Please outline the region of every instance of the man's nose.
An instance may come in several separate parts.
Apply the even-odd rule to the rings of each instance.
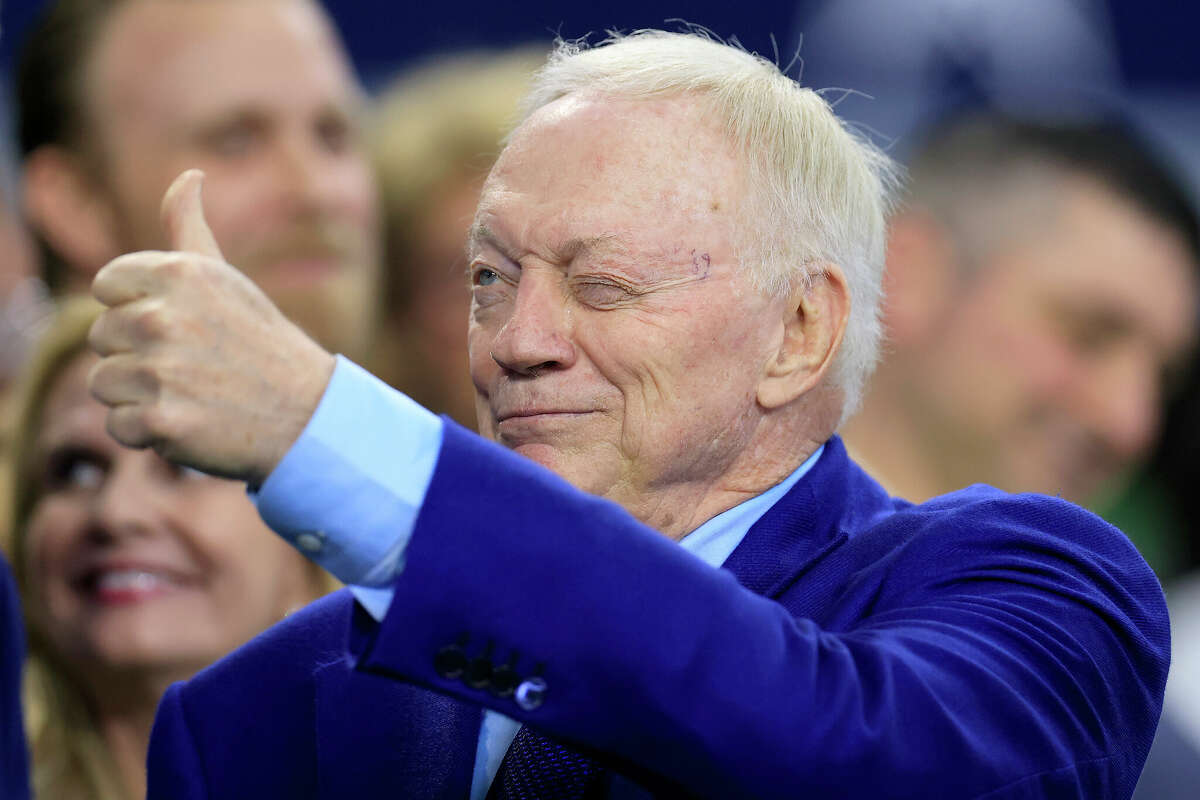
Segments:
[[[303,131],[294,131],[280,139],[276,161],[278,186],[282,189],[289,203],[298,210],[306,212],[324,211],[337,206],[342,200],[339,159],[344,159],[347,155],[329,152],[313,134]]]
[[[1144,363],[1128,358],[1124,363],[1113,364],[1110,380],[1094,382],[1092,389],[1092,427],[1111,452],[1127,464],[1138,461],[1145,457],[1151,446],[1158,429],[1163,400],[1157,365]]]
[[[503,369],[523,375],[533,375],[547,369],[562,369],[571,367],[576,361],[577,351],[572,339],[572,321],[560,275],[549,269],[532,268],[523,271],[511,312],[492,342],[491,357]]]

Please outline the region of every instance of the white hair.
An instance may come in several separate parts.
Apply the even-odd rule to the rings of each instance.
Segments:
[[[648,30],[613,36],[593,48],[578,42],[560,42],[534,80],[523,108],[523,120],[543,106],[565,95],[586,92],[636,99],[695,94],[724,124],[726,134],[746,161],[751,194],[743,211],[737,253],[760,290],[778,295],[809,283],[831,263],[842,267],[850,293],[850,318],[833,367],[833,382],[842,392],[842,422],[859,407],[863,385],[878,358],[880,333],[879,310],[888,212],[896,175],[892,160],[841,122],[821,95],[796,83],[767,59],[715,40],[705,32],[676,33]]]

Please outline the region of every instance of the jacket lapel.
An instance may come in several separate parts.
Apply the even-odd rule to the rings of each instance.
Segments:
[[[839,437],[834,436],[827,442],[820,458],[803,478],[758,520],[722,566],[731,571],[746,588],[765,596],[776,599],[824,557],[845,542],[852,532],[866,526],[866,518],[890,511],[890,501],[882,488],[851,461]]]

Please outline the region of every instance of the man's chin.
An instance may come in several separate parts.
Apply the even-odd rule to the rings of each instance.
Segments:
[[[590,463],[579,454],[566,451],[555,445],[543,442],[529,442],[510,447],[513,451],[550,470],[585,492],[596,493],[598,471],[594,463]]]
[[[561,470],[569,468],[569,464],[557,447],[545,442],[528,442],[511,445],[502,441],[501,443],[516,453],[562,475]]]

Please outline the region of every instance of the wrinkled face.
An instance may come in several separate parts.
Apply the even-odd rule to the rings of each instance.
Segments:
[[[206,215],[226,258],[256,281],[286,312],[331,349],[355,351],[369,333],[378,268],[375,185],[357,134],[361,96],[328,23],[314,4],[300,0],[208,0],[198,3],[133,0],[116,11],[101,35],[87,71],[86,90],[103,178],[120,220],[123,250],[164,247],[158,207],[166,187],[184,168],[197,167],[207,172],[204,194]]]
[[[1043,228],[994,253],[953,299],[954,308],[934,332],[912,383],[936,428],[928,433],[948,454],[956,452],[958,473],[1005,489],[1059,494],[1076,502],[1086,502],[1148,452],[1158,428],[1167,375],[1182,366],[1194,342],[1197,284],[1183,242],[1172,232],[1093,183],[1077,179],[1067,183],[1060,213]]]
[[[105,434],[105,408],[87,394],[86,376],[97,357],[81,354],[59,375],[47,396],[33,460],[38,497],[26,526],[25,572],[30,590],[29,615],[56,652],[85,675],[147,669],[194,670],[220,657],[312,597],[312,577],[304,559],[264,526],[241,484],[174,467],[152,452],[124,449]]]
[[[542,108],[518,130],[485,184],[470,245],[472,302],[468,344],[481,432],[552,469],[585,490],[614,499],[662,530],[679,521],[669,499],[725,479],[732,459],[746,447],[758,419],[755,395],[774,328],[765,319],[782,319],[784,302],[765,298],[736,267],[731,239],[743,190],[740,167],[725,139],[690,99],[631,101],[570,96]]]

